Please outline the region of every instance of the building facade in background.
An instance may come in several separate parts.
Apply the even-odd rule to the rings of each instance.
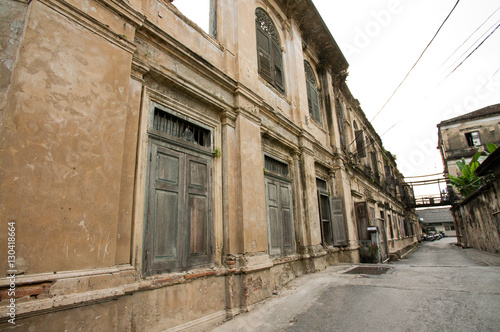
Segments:
[[[443,162],[445,175],[460,176],[462,175],[456,163],[464,158],[468,163],[477,152],[483,152],[483,156],[480,158],[480,162],[486,158],[484,151],[487,151],[486,146],[489,142],[500,146],[500,109],[500,104],[486,107],[454,118],[440,122],[438,125],[438,148],[441,154]]]
[[[419,221],[423,232],[428,233],[430,230],[439,233],[443,233],[447,236],[456,236],[455,227],[453,217],[448,207],[444,208],[437,208],[421,209],[417,210]]]
[[[28,329],[60,330],[143,331],[203,329],[245,310],[294,278],[341,262],[358,263],[360,244],[379,243],[381,261],[415,246],[419,229],[411,192],[397,166],[345,83],[348,63],[310,0],[282,1],[211,0],[209,32],[204,31],[167,0],[30,0],[0,2],[2,57],[0,89],[0,148],[1,220],[15,226],[15,263],[8,265],[7,249],[0,253],[2,275],[16,270],[16,295],[9,295],[9,279],[1,278],[0,327],[9,327],[7,304],[15,298],[17,323]],[[8,236],[0,238],[0,247],[7,248]]]

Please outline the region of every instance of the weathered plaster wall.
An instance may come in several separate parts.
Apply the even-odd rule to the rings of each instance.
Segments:
[[[41,2],[33,2],[22,45],[23,51],[19,56],[17,68],[13,76],[5,114],[1,157],[2,220],[16,221],[19,227],[18,272],[33,273],[99,267],[114,265],[124,141],[127,118],[127,102],[130,72],[131,54],[85,28],[58,14]],[[2,259],[3,268],[7,259]]]
[[[0,132],[3,132],[3,127],[5,112],[4,108],[6,104],[7,91],[11,82],[12,75],[16,64],[19,47],[25,27],[25,21],[27,16],[29,5],[21,1],[2,1],[0,4]]]
[[[462,220],[458,225],[462,225],[464,228],[460,240],[463,247],[470,247],[494,253],[500,253],[500,215],[499,211],[500,201],[500,181],[498,178],[486,187],[475,193],[461,203],[452,207],[451,211],[455,220]]]

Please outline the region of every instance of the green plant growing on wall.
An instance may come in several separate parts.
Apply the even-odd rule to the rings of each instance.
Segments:
[[[479,177],[475,174],[475,170],[480,166],[479,158],[482,152],[477,152],[468,164],[466,162],[464,158],[456,163],[462,175],[457,177],[450,175],[449,176],[450,181],[455,188],[466,198],[470,196],[474,192],[486,183],[492,179],[492,175],[490,175]],[[496,150],[497,146],[491,143],[487,144],[487,155],[491,154],[492,152]]]
[[[215,148],[212,153],[215,158],[217,158],[221,156],[221,152],[220,148]]]

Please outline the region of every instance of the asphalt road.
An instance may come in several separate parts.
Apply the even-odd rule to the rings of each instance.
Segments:
[[[298,278],[293,281],[279,294],[254,306],[250,312],[240,315],[216,328],[212,331],[478,331],[500,331],[500,255],[489,254],[473,249],[462,249],[454,245],[456,238],[446,238],[436,241],[422,243],[418,249],[399,262],[376,266],[389,268],[387,272],[381,275],[347,274],[355,265],[332,266],[323,271]]]

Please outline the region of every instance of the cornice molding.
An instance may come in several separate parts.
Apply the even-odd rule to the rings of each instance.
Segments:
[[[211,81],[216,85],[233,93],[236,90],[237,82],[231,78],[222,71],[205,59],[187,47],[182,43],[170,35],[164,30],[159,27],[152,22],[146,19],[140,29],[136,33],[136,37],[141,38],[145,41],[152,44],[159,49],[166,53],[171,55],[181,62],[187,67],[202,76],[206,79]],[[218,48],[223,52],[223,48],[222,46]]]
[[[200,88],[200,86],[192,82],[186,80],[181,77],[176,73],[165,68],[159,69],[161,68],[151,66],[148,75],[154,78],[159,78],[161,82],[161,80],[166,80],[171,82],[181,89],[185,91],[189,94],[206,103],[211,105],[220,111],[222,111],[232,107],[232,105],[226,102],[220,98],[216,95],[204,89]]]
[[[125,36],[116,33],[110,29],[108,25],[104,24],[67,2],[58,0],[38,0],[48,7],[88,30],[105,39],[114,45],[131,54],[135,51],[136,47],[135,44],[127,40]]]
[[[129,22],[137,28],[137,27],[141,26],[146,18],[146,16],[129,5],[126,1],[114,0],[93,0],[96,2],[101,4],[106,7],[111,9],[117,14],[128,20]]]

